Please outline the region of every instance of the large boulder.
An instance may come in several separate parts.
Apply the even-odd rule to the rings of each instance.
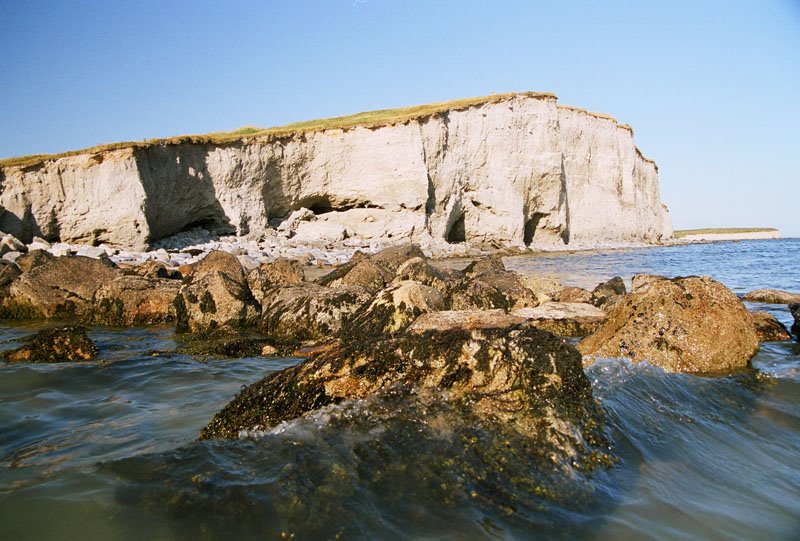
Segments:
[[[69,326],[40,331],[35,335],[27,339],[25,344],[14,350],[4,353],[5,358],[9,362],[54,363],[92,360],[98,352],[96,345],[87,335],[85,328],[77,326]]]
[[[592,296],[591,303],[598,307],[616,302],[619,297],[626,294],[626,287],[622,277],[614,277],[606,282],[599,284],[592,292]]]
[[[192,265],[189,274],[184,278],[188,281],[193,281],[198,280],[206,275],[217,272],[225,274],[233,280],[241,284],[246,282],[246,276],[241,264],[236,256],[224,251],[217,250],[209,252],[203,259]]]
[[[398,268],[405,262],[415,257],[425,257],[424,253],[418,245],[412,244],[401,244],[384,249],[370,256],[370,259],[377,264],[381,265],[393,274],[397,272]]]
[[[94,305],[88,316],[92,323],[115,326],[149,325],[175,321],[177,315],[176,300],[182,287],[179,281],[167,279],[149,278],[132,275],[127,275],[115,279],[99,288],[95,294]]]
[[[746,301],[773,304],[785,304],[800,303],[800,294],[774,289],[757,289],[747,293],[742,297]]]
[[[446,305],[448,309],[457,311],[464,310],[490,310],[497,309],[508,310],[509,306],[509,301],[505,294],[496,287],[479,279],[475,279],[465,278],[453,284],[449,289],[446,300]]]
[[[266,262],[251,271],[247,275],[247,283],[256,301],[261,304],[267,292],[274,288],[303,283],[305,279],[305,275],[299,261],[281,258],[271,262]]]
[[[333,338],[339,333],[354,313],[371,301],[371,295],[365,289],[355,286],[332,288],[324,287],[317,284],[307,283],[274,289],[263,299],[262,307],[261,328],[269,336],[283,340],[321,340]]]
[[[189,284],[183,286],[175,301],[177,330],[181,332],[189,332],[199,334],[229,330],[257,325],[260,314],[260,307],[251,294],[243,275],[234,271],[230,273],[220,270],[208,271],[198,275],[196,269]]]
[[[96,259],[80,256],[66,256],[48,260],[24,273],[10,285],[8,295],[0,309],[0,316],[10,318],[22,318],[84,316],[91,310],[95,293],[98,289],[121,275],[115,265],[107,259]]]
[[[555,442],[560,449],[574,453],[590,435],[602,430],[600,413],[591,393],[591,386],[582,369],[580,354],[562,339],[539,329],[511,327],[490,329],[430,331],[419,334],[407,334],[395,339],[346,343],[313,357],[307,362],[270,375],[258,382],[243,389],[201,432],[200,439],[233,438],[249,431],[264,430],[322,407],[345,400],[362,399],[381,393],[407,393],[407,400],[435,393],[464,411],[492,424],[503,425],[544,444]]]
[[[425,313],[444,310],[444,298],[437,289],[412,281],[403,281],[394,284],[379,293],[370,304],[358,311],[348,323],[347,334],[356,337],[362,337],[394,336],[402,332],[420,316]]]
[[[55,259],[55,256],[49,252],[42,249],[35,249],[19,256],[15,261],[16,265],[20,268],[21,272],[26,273],[30,271],[34,268]]]
[[[513,310],[510,314],[528,319],[531,325],[558,335],[576,337],[589,335],[596,330],[607,317],[604,311],[588,303],[574,303],[548,302],[532,308],[524,308]]]
[[[404,281],[414,281],[436,289],[441,293],[446,296],[453,287],[463,279],[463,274],[454,270],[437,268],[430,264],[428,260],[422,257],[413,257],[402,264],[397,270],[394,278],[393,283],[398,283]]]
[[[785,326],[771,314],[765,311],[750,312],[751,318],[755,326],[758,337],[760,342],[771,341],[786,341],[791,340],[791,336]]]
[[[720,373],[746,368],[751,357],[758,351],[759,342],[752,320],[740,299],[722,284],[708,277],[688,277],[682,278],[655,280],[625,296],[611,310],[607,319],[595,333],[581,341],[577,348],[588,358],[607,357],[625,357],[637,362],[646,361],[672,372],[705,373]]]
[[[332,287],[360,286],[372,293],[376,293],[384,288],[393,279],[393,274],[383,266],[370,259],[365,258],[358,261],[348,268],[347,272],[340,277],[327,281],[326,286]]]

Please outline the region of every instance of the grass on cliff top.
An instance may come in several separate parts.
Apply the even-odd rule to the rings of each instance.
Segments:
[[[770,232],[779,231],[774,228],[703,228],[705,229],[675,230],[673,233],[674,238],[678,239],[693,235],[710,234],[732,234],[747,233]]]
[[[331,129],[348,129],[358,127],[374,128],[406,122],[416,119],[428,117],[444,111],[468,109],[472,107],[509,100],[516,97],[530,97],[538,99],[556,99],[556,95],[548,93],[525,92],[519,93],[493,94],[488,96],[460,99],[415,106],[357,113],[352,115],[299,122],[272,128],[245,127],[229,132],[218,132],[201,135],[190,135],[148,140],[137,142],[124,142],[108,144],[56,154],[45,154],[17,157],[0,160],[0,167],[30,167],[61,158],[83,154],[94,154],[107,151],[130,148],[145,148],[158,145],[190,143],[197,144],[221,144],[254,138],[278,138]]]

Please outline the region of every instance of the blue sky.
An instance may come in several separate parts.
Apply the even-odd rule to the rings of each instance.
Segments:
[[[109,142],[235,129],[244,125],[273,126],[294,121],[499,92],[533,90],[557,93],[560,102],[610,114],[634,127],[638,147],[659,163],[662,199],[670,206],[675,227],[776,226],[787,235],[800,235],[800,0],[702,1],[462,1],[360,0],[203,1],[161,0],[70,1],[0,0],[0,157],[55,152]]]

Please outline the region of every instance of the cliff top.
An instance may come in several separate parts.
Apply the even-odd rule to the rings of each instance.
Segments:
[[[188,143],[197,144],[223,144],[259,138],[278,138],[331,129],[348,129],[358,127],[377,128],[432,116],[443,111],[462,110],[521,97],[540,99],[557,100],[556,96],[550,93],[528,92],[514,93],[492,94],[488,96],[466,98],[407,107],[363,112],[345,116],[305,121],[269,128],[245,127],[229,132],[218,132],[200,135],[187,135],[140,141],[132,141],[107,144],[55,154],[42,154],[16,157],[0,160],[0,167],[33,167],[60,158],[85,154],[94,154],[116,150],[134,148],[146,148],[151,146]],[[616,122],[611,116],[565,105],[558,105],[559,108],[570,110]],[[618,125],[622,128],[631,129],[626,125]]]

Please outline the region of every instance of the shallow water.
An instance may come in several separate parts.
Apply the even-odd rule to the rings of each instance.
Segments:
[[[0,539],[277,539],[295,534],[297,539],[755,539],[800,539],[800,348],[794,343],[764,343],[749,373],[719,379],[667,374],[657,368],[610,359],[586,369],[596,396],[605,406],[612,453],[620,459],[616,466],[589,474],[573,470],[546,471],[525,443],[463,421],[442,402],[418,406],[392,397],[332,407],[249,440],[197,443],[198,430],[244,385],[298,361],[293,359],[196,360],[184,355],[151,353],[175,348],[170,328],[120,330],[91,330],[102,351],[98,361],[73,365],[0,365]],[[740,292],[763,286],[800,291],[797,257],[800,240],[726,243],[578,254],[561,254],[509,260],[508,265],[522,271],[550,273],[587,288],[614,276],[646,272],[670,275],[709,274]],[[0,348],[9,349],[40,326],[0,327]],[[785,306],[763,305],[787,324],[792,320]]]

